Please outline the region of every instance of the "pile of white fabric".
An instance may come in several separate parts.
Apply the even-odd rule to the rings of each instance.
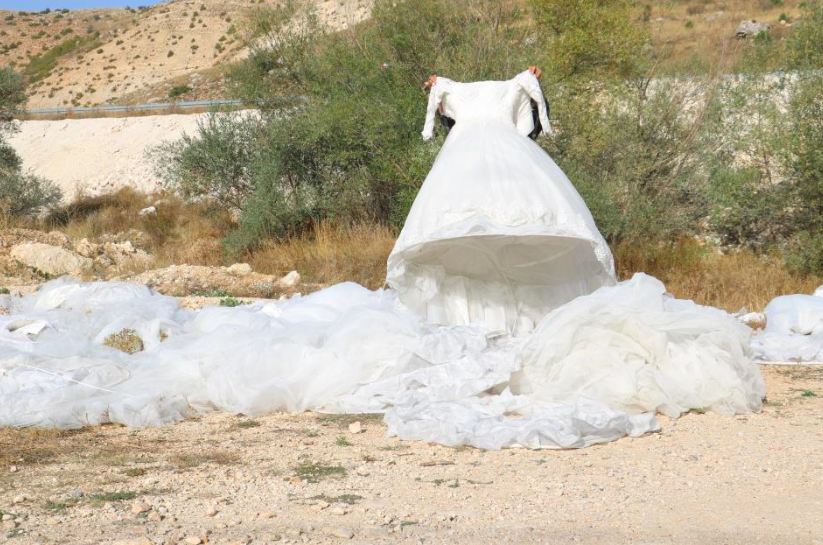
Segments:
[[[764,311],[766,323],[765,329],[759,332],[752,342],[758,360],[776,363],[823,363],[823,286],[821,286],[811,295],[797,294],[777,297],[768,304]]]
[[[452,445],[468,444],[491,449],[514,445],[561,448],[580,447],[657,430],[656,411],[675,416],[691,409],[709,409],[725,413],[759,411],[765,390],[757,365],[750,360],[749,329],[722,311],[671,298],[658,280],[641,274],[629,281],[577,298],[547,315],[529,335],[492,337],[476,326],[431,326],[400,302],[392,290],[371,291],[347,282],[307,296],[235,307],[209,307],[196,312],[181,309],[176,300],[136,285],[114,282],[84,283],[64,277],[25,297],[3,296],[0,303],[9,313],[0,319],[0,426],[40,426],[68,428],[113,421],[136,427],[160,426],[215,409],[254,415],[270,411],[383,412],[391,435]],[[128,328],[143,340],[144,350],[131,355],[103,345],[106,338]]]

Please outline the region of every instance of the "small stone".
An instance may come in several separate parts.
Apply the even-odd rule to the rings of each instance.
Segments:
[[[311,506],[311,510],[317,512],[321,511],[329,507],[328,503],[324,501],[321,501]]]
[[[17,526],[18,522],[17,524],[14,520],[4,520],[0,526],[4,530],[14,530]]]
[[[362,424],[360,421],[356,421],[348,426],[349,432],[353,434],[358,434],[364,431]]]
[[[136,538],[128,538],[123,540],[119,540],[112,543],[112,545],[154,545],[151,540],[146,537],[138,537]]]
[[[147,512],[151,509],[149,505],[141,502],[136,502],[132,505],[131,512],[134,514],[139,514]]]
[[[217,515],[219,511],[214,506],[210,506],[206,511],[205,515],[209,517],[213,517]]]
[[[18,495],[13,498],[13,503],[16,504],[23,503],[27,499],[25,495]]]
[[[147,517],[148,520],[153,522],[157,522],[162,521],[163,518],[161,514],[155,511],[151,511]]]
[[[60,520],[54,517],[49,517],[45,519],[45,524],[48,526],[55,526],[59,524],[60,524]]]
[[[71,496],[74,498],[82,498],[85,494],[82,490],[76,489],[71,491]]]
[[[345,515],[349,512],[344,508],[339,506],[335,506],[337,507],[332,508],[330,512],[333,514],[338,515]]]
[[[14,465],[11,465],[9,469],[9,471],[13,473],[18,471],[18,466]]]
[[[334,527],[325,529],[325,533],[330,536],[339,538],[344,539],[351,539],[354,537],[354,533],[351,529],[343,527]]]
[[[368,470],[365,466],[361,466],[356,469],[357,476],[358,475],[364,477],[369,476],[370,472]]]
[[[237,276],[246,276],[252,272],[252,268],[249,264],[245,263],[235,263],[227,268],[227,271],[231,274]]]
[[[138,213],[139,217],[143,217],[156,214],[157,210],[155,206],[149,206],[149,207],[141,209]]]
[[[184,539],[184,543],[188,545],[199,545],[202,541],[200,537],[194,536],[188,536]]]
[[[15,519],[14,518],[14,516],[10,514],[6,513],[5,515],[4,513],[1,520],[3,521],[7,521]]]

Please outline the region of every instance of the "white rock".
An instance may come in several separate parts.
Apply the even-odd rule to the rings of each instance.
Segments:
[[[17,527],[17,523],[13,520],[6,520],[1,523],[0,524],[0,528],[1,526],[3,530],[13,530]]]
[[[190,545],[199,545],[202,541],[200,537],[194,536],[187,536],[184,541],[185,544]]]
[[[11,251],[11,257],[23,264],[53,276],[59,276],[65,274],[81,274],[92,267],[92,260],[82,256],[77,253],[60,247],[39,243],[22,243],[13,247]]]
[[[212,506],[207,509],[205,514],[209,517],[213,517],[217,515],[218,511],[216,507]]]
[[[300,274],[296,271],[291,271],[281,279],[278,283],[281,288],[292,288],[296,286],[300,283],[301,279]]]
[[[138,213],[139,217],[143,217],[156,214],[157,210],[155,206],[149,206],[149,207],[141,209]]]
[[[23,503],[27,499],[25,495],[18,495],[13,498],[13,503],[16,504]]]
[[[60,524],[60,520],[54,517],[49,517],[45,519],[45,524],[48,526],[55,526],[59,524]]]
[[[360,421],[356,421],[348,426],[348,429],[350,433],[354,434],[358,434],[363,432],[364,430],[361,422]]]
[[[252,272],[252,268],[249,264],[245,263],[235,263],[227,268],[227,271],[231,274],[237,276],[246,276]]]
[[[328,503],[324,501],[321,501],[311,506],[311,510],[317,512],[321,511],[329,507]]]

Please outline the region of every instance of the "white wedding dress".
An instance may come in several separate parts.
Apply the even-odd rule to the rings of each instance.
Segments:
[[[84,283],[64,276],[25,297],[0,295],[0,426],[76,427],[107,422],[138,426],[160,426],[216,409],[253,415],[270,411],[383,412],[389,435],[453,445],[467,444],[493,449],[516,445],[537,448],[574,448],[658,430],[655,412],[676,416],[691,409],[709,409],[725,414],[760,410],[765,390],[758,366],[751,361],[750,330],[723,311],[672,298],[658,280],[642,274],[616,284],[609,252],[581,198],[550,158],[525,136],[531,129],[528,96],[543,104],[536,80],[526,72],[509,81],[461,84],[441,78],[432,93],[424,136],[431,136],[434,110],[440,103],[457,121],[418,197],[388,263],[388,281],[394,289],[373,291],[346,282],[306,296],[230,308],[210,307],[197,312],[180,309],[178,301],[141,286],[115,282]],[[130,328],[143,340],[144,350],[130,356],[103,344],[108,335]]]
[[[538,80],[529,72],[523,72],[510,81],[462,83],[439,77],[431,91],[423,137],[431,138],[437,108],[456,121],[415,201],[388,262],[388,283],[405,303],[433,324],[458,324],[484,323],[493,332],[528,332],[549,311],[581,295],[615,283],[614,266],[609,248],[597,229],[588,208],[566,176],[545,151],[526,136],[534,129],[530,98],[538,103],[541,124],[547,132],[551,130]]]

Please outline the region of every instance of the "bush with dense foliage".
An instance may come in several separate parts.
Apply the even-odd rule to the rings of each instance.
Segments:
[[[25,100],[24,86],[20,76],[8,68],[0,68],[0,206],[4,212],[13,215],[31,215],[59,202],[61,195],[59,189],[53,184],[39,177],[21,171],[21,161],[14,149],[7,142],[7,137],[17,129],[14,120],[20,106]]]
[[[817,45],[823,32],[823,9],[820,2],[807,2],[804,15],[784,42],[764,35],[743,45],[747,53],[729,75],[721,62],[713,72],[684,79],[658,76],[659,54],[650,45],[649,19],[640,6],[629,0],[531,0],[527,3],[484,0],[377,0],[370,19],[341,33],[324,30],[313,15],[290,4],[259,12],[250,31],[251,54],[229,73],[239,97],[261,104],[259,116],[217,114],[195,134],[160,149],[158,162],[169,185],[188,197],[211,195],[240,212],[239,228],[228,240],[235,249],[254,248],[264,241],[301,234],[321,220],[353,224],[372,221],[397,229],[401,224],[441,144],[443,131],[430,143],[419,138],[427,102],[422,83],[431,72],[458,80],[507,79],[531,64],[544,66],[543,84],[559,134],[538,139],[579,189],[609,242],[627,244],[652,238],[665,242],[695,235],[716,235],[722,243],[765,251],[779,250],[798,271],[823,270],[822,218],[823,206],[823,88],[817,71],[823,64]]]

